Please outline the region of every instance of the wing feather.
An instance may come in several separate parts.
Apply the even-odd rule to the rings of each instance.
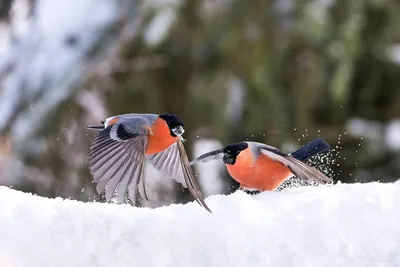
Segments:
[[[287,155],[275,148],[270,146],[259,146],[261,153],[273,159],[281,162],[290,169],[293,173],[295,175],[299,178],[307,180],[309,179],[314,180],[320,183],[324,182],[328,183],[332,183],[332,179],[327,176],[315,168],[293,157],[294,156]]]
[[[204,163],[209,161],[218,159],[222,159],[223,155],[223,151],[222,149],[218,149],[218,150],[211,151],[202,155],[198,157],[194,160],[190,162],[190,165],[193,165],[197,163]]]
[[[204,207],[205,209],[211,213],[211,211],[207,205],[204,200],[204,198],[196,182],[194,174],[192,170],[188,159],[182,142],[178,140],[177,144],[178,144],[179,155],[180,154],[181,165],[184,171],[184,177],[189,190],[200,206]]]
[[[139,163],[138,168],[136,168],[130,177],[128,184],[128,194],[130,199],[133,203],[135,206],[136,202],[136,199],[137,187],[143,174],[144,161],[144,157],[141,157]]]
[[[143,131],[130,132],[122,125],[118,122],[107,127],[98,133],[93,142],[89,150],[88,162],[89,168],[94,180],[97,184],[95,189],[100,193],[105,187],[106,200],[110,201],[115,192],[119,201],[123,202],[127,191],[130,197],[136,196],[136,193],[131,193],[137,189],[137,185],[142,175],[143,169],[144,154],[147,147],[147,142],[146,127],[135,127],[134,130],[141,129]],[[143,126],[146,126],[147,121],[136,118],[131,123],[142,123]],[[116,132],[122,133],[121,138],[118,136],[111,137]],[[136,199],[131,199],[134,204]]]
[[[89,165],[90,168],[94,178],[94,181],[98,183],[98,185],[105,183],[103,187],[100,188],[100,192],[104,188],[108,181],[112,178],[110,175],[105,175],[109,172],[117,165],[122,164],[121,159],[124,156],[125,152],[123,148],[119,147],[115,150],[115,152],[114,153],[106,155],[102,158],[103,160],[99,162],[98,160],[94,165]]]
[[[113,174],[110,177],[109,181],[107,185],[106,194],[106,201],[110,201],[117,187],[126,175],[129,169],[133,164],[133,168],[137,167],[137,163],[136,165],[135,162],[132,157],[125,157],[124,161],[119,165],[117,167]],[[134,152],[131,147],[125,152],[132,155]]]
[[[183,186],[187,188],[186,182],[184,178],[183,170],[180,164],[180,156],[177,142],[165,150],[159,153],[148,155],[147,157],[150,163],[158,170],[163,173],[166,177],[172,178]]]
[[[204,201],[204,198],[196,182],[195,177],[192,170],[184,148],[182,143],[183,142],[179,140],[164,151],[159,153],[147,156],[147,157],[152,165],[166,176],[174,179],[185,187],[187,187],[189,191],[198,203],[206,209],[211,212],[210,210]]]
[[[125,199],[129,183],[131,180],[130,178],[133,174],[135,170],[135,165],[133,164],[133,160],[132,158],[129,164],[128,172],[121,180],[118,186],[117,193],[117,198],[119,202],[123,203]]]
[[[145,187],[146,182],[145,175],[142,175],[142,176],[139,181],[139,185],[141,185],[141,187],[142,191],[139,190],[139,192],[143,199],[147,200],[145,201],[149,201],[149,200],[146,190],[146,185]],[[144,165],[142,167],[144,170]]]

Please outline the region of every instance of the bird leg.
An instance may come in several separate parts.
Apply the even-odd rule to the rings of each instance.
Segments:
[[[261,191],[260,190],[247,187],[246,185],[240,184],[239,190],[243,190],[246,194],[255,195],[261,193]]]

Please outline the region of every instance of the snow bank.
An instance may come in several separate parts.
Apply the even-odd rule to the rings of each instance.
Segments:
[[[218,195],[206,198],[214,214],[209,214],[195,203],[183,205],[173,205],[152,210],[147,208],[134,208],[127,205],[88,203],[58,199],[46,199],[6,188],[0,186],[0,266],[15,267],[34,267],[123,266],[194,266],[286,266],[355,266],[400,266],[400,207],[400,183],[390,184],[370,183],[362,184],[296,188],[281,192],[267,192],[253,197],[240,191],[228,196]]]

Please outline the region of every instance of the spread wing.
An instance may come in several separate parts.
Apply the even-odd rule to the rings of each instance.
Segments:
[[[189,191],[198,203],[209,211],[211,212],[204,200],[204,198],[196,182],[195,177],[191,168],[183,145],[181,139],[172,145],[167,149],[162,152],[156,154],[148,155],[147,157],[152,165],[161,172],[165,175],[176,180],[178,182],[189,189]]]
[[[261,153],[275,160],[279,161],[287,166],[293,173],[293,174],[302,179],[311,179],[321,183],[324,182],[328,183],[332,183],[332,179],[328,177],[324,174],[315,168],[306,164],[290,155],[286,155],[276,148],[269,146],[259,146]]]
[[[90,171],[94,178],[94,182],[97,183],[96,189],[99,193],[106,187],[105,199],[109,202],[115,191],[117,191],[117,197],[120,202],[124,202],[125,197],[127,190],[130,199],[135,205],[137,186],[141,179],[144,167],[144,155],[147,148],[147,128],[148,122],[140,118],[135,118],[128,122],[120,123],[118,122],[105,128],[97,134],[89,150],[88,163]],[[135,127],[131,127],[134,123]]]
[[[198,157],[194,160],[190,162],[190,165],[193,165],[197,163],[204,163],[213,160],[222,159],[223,155],[223,151],[222,149],[218,149],[204,154]]]

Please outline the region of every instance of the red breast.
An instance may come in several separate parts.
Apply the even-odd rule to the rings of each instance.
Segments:
[[[170,146],[178,140],[178,137],[175,137],[171,136],[170,130],[165,120],[161,119],[162,118],[157,118],[153,124],[149,129],[148,140],[148,146],[147,150],[145,154],[153,154],[161,152],[168,148]]]
[[[252,179],[254,171],[255,159],[253,159],[253,156],[250,150],[251,149],[246,148],[245,150],[241,151],[241,153],[237,156],[236,161],[234,165],[226,164],[227,169],[230,175],[238,182],[242,184],[246,184]]]
[[[229,173],[234,179],[245,187],[257,189],[263,191],[270,191],[275,189],[291,176],[293,175],[289,169],[285,165],[278,161],[275,161],[265,155],[261,155],[256,158],[255,159],[250,149],[247,148],[238,155],[234,165],[226,165]]]

